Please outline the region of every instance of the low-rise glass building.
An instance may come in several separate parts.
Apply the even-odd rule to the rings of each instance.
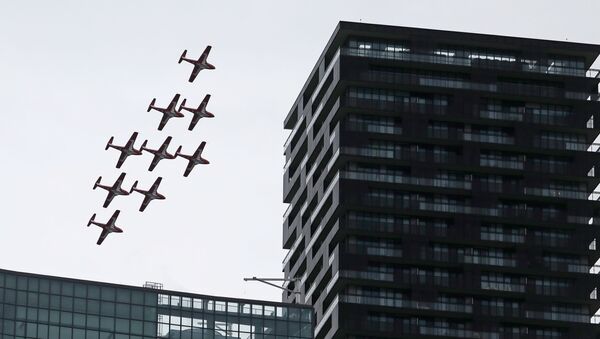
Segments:
[[[261,301],[209,296],[151,288],[128,286],[0,270],[0,338],[79,339],[171,338],[184,339],[190,338],[211,339],[229,338],[246,339],[293,339],[312,338],[313,328],[312,308],[307,306]]]

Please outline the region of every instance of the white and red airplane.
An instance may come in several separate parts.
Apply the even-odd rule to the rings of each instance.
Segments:
[[[178,63],[185,61],[190,63],[194,65],[194,68],[189,79],[189,82],[193,82],[201,70],[206,69],[215,69],[215,66],[207,62],[206,60],[211,50],[211,46],[209,44],[206,48],[198,60],[188,59],[186,56],[187,50],[184,50],[180,58]]]
[[[138,181],[136,181],[131,189],[130,193],[135,192],[133,191],[143,194],[145,197],[139,210],[141,212],[143,212],[149,203],[151,201],[155,199],[164,200],[165,196],[161,194],[157,191],[160,184],[162,180],[162,177],[158,177],[148,191],[137,188]]]
[[[100,184],[102,177],[100,176],[95,183],[93,188],[94,190],[98,187],[108,191],[107,197],[103,205],[104,208],[108,207],[111,202],[115,196],[120,195],[130,195],[129,191],[124,190],[121,186],[126,174],[123,172],[115,182],[112,186],[106,186]]]
[[[142,144],[141,148],[137,150],[134,148],[134,144],[138,135],[138,132],[134,132],[128,141],[125,146],[120,146],[112,144],[113,140],[114,140],[114,136],[110,138],[104,150],[108,150],[109,148],[113,148],[120,151],[121,153],[117,163],[116,168],[120,168],[128,156],[133,155],[142,155],[142,149],[146,144],[147,140]]]
[[[205,146],[206,142],[203,141],[199,146],[193,155],[186,155],[180,152],[181,148],[180,146],[175,155],[184,158],[188,160],[188,164],[184,173],[184,177],[187,177],[194,167],[198,164],[209,164],[209,161],[203,158],[202,157],[202,153]]]
[[[173,137],[168,136],[158,150],[154,150],[144,147],[141,148],[141,150],[154,154],[154,157],[150,165],[148,170],[151,171],[156,167],[160,160],[165,159],[172,159],[176,158],[176,154],[174,155],[168,153],[167,149]],[[181,149],[181,146],[178,147],[177,152]]]
[[[98,226],[103,229],[101,234],[96,244],[100,246],[109,233],[121,233],[124,231],[115,225],[116,220],[119,216],[120,210],[116,210],[106,224],[103,224],[95,221],[96,214],[93,214],[89,221],[87,225],[88,227],[93,224]]]
[[[162,130],[170,118],[180,118],[185,116],[177,110],[176,107],[180,97],[180,94],[176,94],[170,103],[167,108],[162,108],[154,106],[156,99],[154,97],[147,109],[147,112],[149,112],[153,109],[162,112],[163,116],[159,124],[158,130]]]
[[[215,116],[206,110],[206,107],[211,96],[210,94],[207,94],[203,100],[200,104],[196,109],[188,107],[185,107],[186,99],[183,100],[180,107],[179,106],[179,111],[185,110],[193,113],[192,119],[188,129],[192,131],[198,122],[202,118],[212,118]]]

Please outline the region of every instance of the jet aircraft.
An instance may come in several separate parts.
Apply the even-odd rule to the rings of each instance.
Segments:
[[[155,199],[164,200],[165,196],[157,192],[157,190],[162,180],[162,177],[158,177],[148,191],[137,188],[138,181],[136,181],[131,189],[130,193],[135,192],[133,191],[143,194],[145,197],[139,210],[141,212],[143,212],[149,203],[151,201]]]
[[[198,164],[209,164],[209,161],[203,158],[202,157],[202,153],[205,146],[206,142],[203,141],[199,146],[193,155],[186,155],[180,152],[181,146],[177,151],[175,155],[184,158],[188,160],[188,164],[184,173],[184,177],[187,177],[194,167]]]
[[[98,226],[103,229],[99,238],[96,244],[100,246],[109,233],[121,233],[124,231],[115,225],[116,220],[119,216],[120,210],[116,210],[106,224],[103,224],[95,221],[96,214],[93,214],[89,221],[87,225],[88,227],[93,224]]]
[[[201,118],[212,118],[215,116],[206,110],[206,107],[211,96],[210,94],[207,94],[203,100],[200,104],[196,109],[188,107],[185,107],[186,99],[183,100],[179,109],[179,111],[185,110],[193,113],[192,119],[188,129],[192,131],[200,119]]]
[[[93,188],[94,190],[98,187],[108,191],[107,197],[103,205],[104,208],[108,207],[111,202],[115,196],[120,195],[129,195],[130,193],[122,188],[121,186],[126,174],[127,173],[121,173],[121,174],[114,184],[111,186],[106,186],[100,184],[102,177],[100,176],[95,183]]]
[[[141,149],[146,145],[146,141],[144,142],[139,150],[134,149],[134,145],[135,141],[138,135],[138,132],[134,132],[128,141],[125,146],[120,146],[112,144],[114,137],[111,137],[106,146],[104,150],[108,150],[109,148],[113,148],[120,151],[121,153],[117,163],[116,168],[120,168],[128,156],[133,155],[141,155],[142,151]]]
[[[163,116],[159,124],[158,130],[162,130],[166,124],[169,120],[169,119],[174,117],[177,118],[184,117],[184,115],[177,110],[176,107],[180,97],[180,94],[176,94],[170,103],[167,108],[162,108],[154,106],[156,99],[154,97],[147,109],[147,112],[149,112],[153,109],[162,112]]]
[[[172,137],[168,136],[158,150],[154,150],[144,147],[140,148],[155,155],[150,165],[148,170],[151,171],[156,167],[160,160],[165,159],[172,159],[176,158],[176,155],[170,154],[166,151],[172,139]],[[181,151],[181,146],[178,147],[177,152]]]
[[[184,50],[180,58],[178,63],[185,61],[190,63],[194,65],[194,67],[188,82],[193,82],[201,70],[206,69],[214,69],[216,67],[206,61],[207,57],[211,50],[211,46],[209,44],[206,48],[198,60],[188,59],[186,56],[187,50]]]

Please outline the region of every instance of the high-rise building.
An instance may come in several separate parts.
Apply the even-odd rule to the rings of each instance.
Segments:
[[[150,338],[207,339],[312,339],[312,311],[310,307],[263,301],[218,297],[163,290],[159,284],[148,284],[144,287],[135,287],[0,270],[0,338],[73,339],[143,339]]]
[[[315,338],[443,337],[448,338],[600,338],[600,327],[594,315],[600,306],[597,295],[600,228],[599,193],[594,191],[600,182],[599,147],[593,143],[600,131],[599,72],[590,68],[600,52],[599,45],[343,22],[339,23],[283,124],[291,133],[285,145],[284,202],[289,203],[283,223],[283,247],[289,251],[284,260],[284,274],[292,281],[285,286],[299,293],[284,293],[283,300],[315,306]]]

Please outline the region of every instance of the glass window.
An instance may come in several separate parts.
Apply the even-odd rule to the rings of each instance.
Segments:
[[[75,313],[74,315],[73,313],[73,325],[76,326],[81,327],[85,327],[86,325],[86,318],[84,314]]]
[[[228,302],[227,305],[227,312],[230,313],[238,313],[238,303],[234,302]]]
[[[97,286],[91,285],[93,286],[88,286],[88,290],[87,294],[88,298],[95,299],[100,299],[100,288]]]
[[[96,300],[87,300],[87,313],[92,314],[99,314],[100,312],[100,302]]]
[[[60,296],[58,295],[50,295],[50,308],[52,309],[56,309],[56,310],[60,309]]]
[[[45,309],[39,309],[38,314],[38,320],[41,322],[48,322],[49,315],[49,311]]]
[[[28,293],[27,294],[27,305],[30,307],[37,307],[38,305],[38,295],[39,294],[30,292]],[[0,293],[1,295],[1,291]]]
[[[87,315],[87,326],[88,328],[97,329],[100,325],[100,320],[99,316],[95,315]]]
[[[60,327],[60,338],[63,339],[72,339],[72,329],[68,327]]]
[[[99,337],[99,331],[89,330],[90,329],[86,330],[86,339],[98,339]]]
[[[110,331],[114,331],[114,318],[106,317],[101,317],[100,320],[100,328],[101,330]]]
[[[27,292],[23,291],[17,291],[17,300],[16,298],[17,305],[26,305],[27,303]]]
[[[73,283],[69,282],[63,282],[62,285],[62,294],[65,295],[72,296],[73,294]]]
[[[80,284],[75,284],[74,287],[74,295],[77,297],[85,298],[87,293],[86,289],[86,285]]]
[[[58,281],[53,280],[51,281],[50,282],[50,290],[51,294],[56,295],[60,295],[61,291],[61,289],[60,282]]]
[[[130,294],[129,290],[123,289],[117,289],[117,301],[119,302],[126,303],[130,303]]]
[[[29,278],[29,283],[28,290],[36,292],[39,290],[39,279],[37,278]]]
[[[226,302],[222,301],[216,301],[215,304],[215,311],[220,312],[225,312],[226,310]]]
[[[5,289],[5,302],[9,304],[15,304],[16,302],[16,291],[7,289],[6,291]]]
[[[27,308],[27,320],[31,322],[37,322],[38,320],[38,309],[36,308]]]
[[[85,313],[86,309],[86,300],[84,299],[78,298],[74,298],[74,303],[73,308],[75,312]]]
[[[129,320],[123,319],[116,319],[116,331],[119,332],[124,333],[128,333],[129,331]]]
[[[38,339],[49,339],[48,334],[48,325],[42,324],[38,324]]]
[[[131,318],[134,319],[143,320],[144,316],[144,310],[142,306],[134,305],[132,305],[131,308]]]
[[[145,309],[144,307],[144,320],[151,321],[156,321],[157,317],[157,313],[155,308],[146,307]]]
[[[196,297],[193,301],[193,308],[196,309],[203,309],[203,303],[202,299],[196,299]]]
[[[130,324],[130,328],[131,334],[138,335],[142,335],[143,333],[143,322],[141,321],[131,320]]]
[[[264,315],[268,317],[272,317],[275,316],[275,307],[273,306],[265,305],[264,308]]]
[[[73,329],[73,339],[87,339],[85,334],[85,330],[83,329]]]
[[[102,316],[111,316],[111,317],[115,315],[115,305],[114,303],[102,301],[101,304],[101,312],[100,312]]]
[[[156,293],[146,292],[144,293],[145,297],[145,305],[155,306],[157,303],[157,295]]]
[[[68,311],[72,311],[73,307],[73,299],[72,297],[62,296],[61,299],[61,310]]]
[[[102,299],[108,301],[114,301],[115,297],[115,289],[111,287],[103,286],[102,288],[101,286],[101,291]]]
[[[311,320],[312,310],[310,309],[302,309],[301,312],[301,320],[305,322],[310,322]]]
[[[124,318],[129,318],[130,316],[130,306],[127,304],[123,304],[120,303],[116,304],[116,313],[117,317]]]
[[[45,279],[41,279],[39,283],[39,291],[41,292],[48,293],[50,289],[50,285],[49,281]]]
[[[26,328],[27,333],[27,337],[31,337],[36,338],[37,336],[37,327],[35,323],[27,323],[27,330]]]
[[[59,327],[57,326],[50,326],[49,329],[49,338],[60,338],[59,331]]]
[[[68,325],[68,326],[72,325],[73,321],[73,314],[69,312],[60,312],[60,323],[63,325]]]
[[[39,307],[44,308],[49,308],[49,299],[50,301],[49,295],[45,294],[39,294],[38,297],[38,301]]]
[[[27,290],[27,278],[22,276],[19,276],[17,279],[17,289],[22,290]]]
[[[143,305],[144,303],[144,296],[143,292],[139,291],[132,291],[131,298],[131,302],[134,304]]]
[[[288,310],[289,314],[289,318],[290,320],[299,321],[300,319],[300,310],[296,308],[289,308]]]
[[[16,277],[11,275],[7,275],[5,279],[5,283],[7,288],[16,289]]]

